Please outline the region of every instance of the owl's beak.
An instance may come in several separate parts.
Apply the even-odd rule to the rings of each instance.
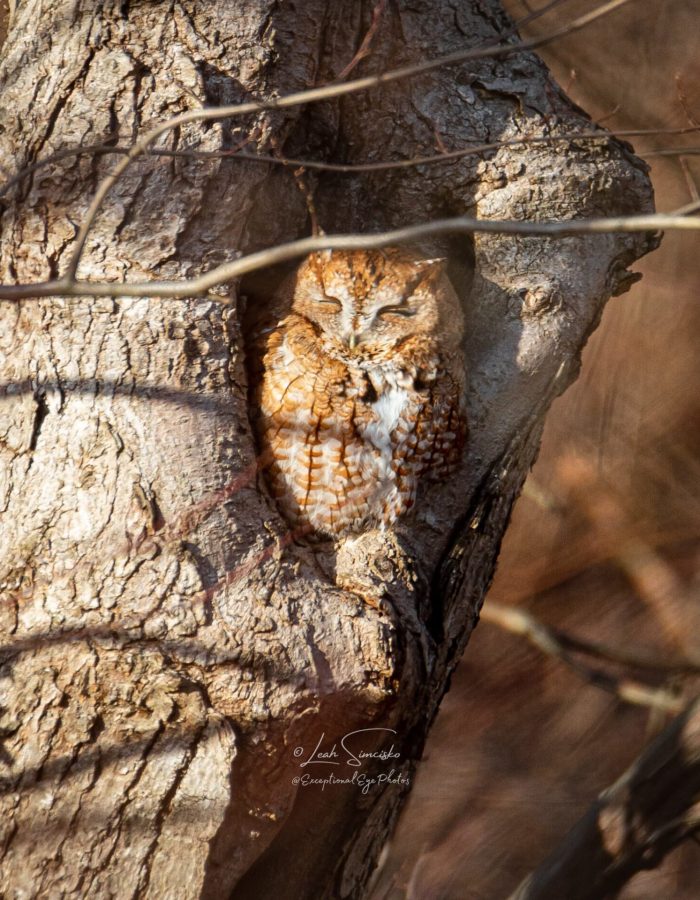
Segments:
[[[348,340],[348,346],[352,351],[356,348],[358,341],[357,334],[353,332],[349,335]]]

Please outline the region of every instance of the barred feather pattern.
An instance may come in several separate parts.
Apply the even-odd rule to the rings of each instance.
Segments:
[[[398,251],[335,252],[310,256],[285,287],[287,314],[261,337],[262,372],[258,392],[257,428],[271,492],[290,525],[332,537],[390,525],[413,507],[421,478],[445,478],[460,461],[466,437],[464,404],[463,315],[460,303],[445,273],[443,260],[416,260]]]

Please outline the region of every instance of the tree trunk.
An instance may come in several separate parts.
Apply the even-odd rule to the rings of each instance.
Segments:
[[[328,545],[294,541],[258,473],[249,420],[242,293],[232,284],[229,306],[213,300],[51,299],[0,303],[0,455],[2,678],[2,883],[8,896],[225,897],[360,897],[407,791],[425,736],[478,615],[514,498],[535,455],[547,405],[575,377],[580,351],[607,298],[630,283],[626,266],[651,246],[640,236],[544,238],[489,235],[443,245],[461,270],[475,262],[471,292],[462,284],[467,315],[470,441],[463,469],[449,483],[423,491],[416,516],[394,529]],[[274,97],[335,80],[352,59],[372,22],[373,2],[177,1],[22,0],[3,52],[0,74],[0,161],[7,176],[60,149],[117,136],[123,145],[148,126],[186,109]],[[348,163],[407,158],[487,141],[591,129],[531,53],[455,66],[339,100],[174,130],[160,146],[208,151],[237,147]],[[147,157],[136,161],[111,192],[91,232],[79,276],[102,281],[187,278],[246,252],[308,234],[307,204],[290,168],[248,161]],[[649,210],[652,196],[644,164],[602,132],[601,142],[520,145],[444,163],[373,173],[321,174],[310,183],[325,232],[363,231],[466,212],[484,218],[568,218]],[[62,273],[94,189],[115,158],[86,154],[60,160],[27,176],[2,198],[0,282],[35,282]],[[495,0],[401,0],[385,8],[369,54],[352,75],[380,71],[498,39],[512,27]],[[363,728],[344,743],[355,752],[391,751],[389,758],[363,757],[350,766],[341,738]],[[329,777],[350,783],[298,784],[299,776]],[[335,757],[301,766],[317,747]]]

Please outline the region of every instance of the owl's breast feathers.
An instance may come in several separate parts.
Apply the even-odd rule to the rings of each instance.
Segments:
[[[395,356],[383,353],[375,360],[358,356],[357,362],[340,359],[322,349],[312,325],[300,316],[290,315],[268,339],[260,397],[260,437],[269,459],[268,474],[274,495],[288,519],[295,525],[310,526],[317,532],[334,535],[392,523],[413,505],[420,476],[440,477],[449,473],[460,459],[466,433],[461,376],[451,377],[449,359],[443,359],[435,340],[422,335],[408,341]]]

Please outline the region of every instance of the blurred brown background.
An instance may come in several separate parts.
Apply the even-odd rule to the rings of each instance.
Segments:
[[[585,352],[581,379],[557,402],[548,419],[540,457],[517,506],[487,603],[514,604],[573,635],[661,657],[700,654],[698,603],[700,592],[700,377],[696,349],[700,343],[700,236],[669,232],[660,249],[636,266],[645,278],[629,293],[611,301]],[[648,739],[668,721],[668,715],[621,702],[488,619],[478,627],[442,707],[409,801],[375,887],[372,900],[497,900],[504,897],[555,846],[596,795],[629,765]],[[680,128],[700,123],[700,0],[635,0],[608,18],[541,51],[562,86],[593,118],[611,129]],[[636,152],[650,162],[659,211],[669,211],[697,198],[700,187],[700,156],[658,156],[657,149],[700,146],[700,134],[648,136],[632,139]],[[696,899],[700,894],[700,848],[691,841],[670,855],[659,870],[637,876],[622,893],[625,900]],[[523,30],[525,34],[542,34],[592,7],[590,0],[569,0]],[[692,682],[624,670],[629,676],[665,686],[682,701],[698,689]],[[506,0],[514,19],[544,5],[543,1]],[[8,0],[0,0],[0,42],[7,16]]]
[[[700,235],[667,233],[660,249],[636,265],[644,279],[611,303],[584,353],[581,378],[555,405],[547,421],[541,453],[517,507],[502,550],[497,577],[485,603],[514,604],[573,635],[661,657],[698,654],[700,578]],[[409,800],[373,894],[373,900],[501,900],[557,845],[600,791],[619,776],[669,716],[624,703],[486,619],[478,626],[442,706]],[[539,52],[569,95],[608,129],[681,128],[700,123],[700,0],[635,0],[604,20]],[[658,211],[670,211],[696,199],[700,190],[700,156],[657,156],[655,149],[700,146],[699,134],[632,137],[636,152],[650,163]],[[624,900],[693,899],[700,897],[700,846],[690,841],[670,855],[659,870],[636,876],[623,891]],[[524,35],[543,34],[598,4],[570,0],[522,30]],[[699,685],[609,666],[608,671],[667,686],[682,701],[696,692]],[[545,3],[509,0],[504,4],[516,20]]]
[[[4,41],[7,30],[10,13],[10,9],[9,0],[0,0],[0,44]]]

